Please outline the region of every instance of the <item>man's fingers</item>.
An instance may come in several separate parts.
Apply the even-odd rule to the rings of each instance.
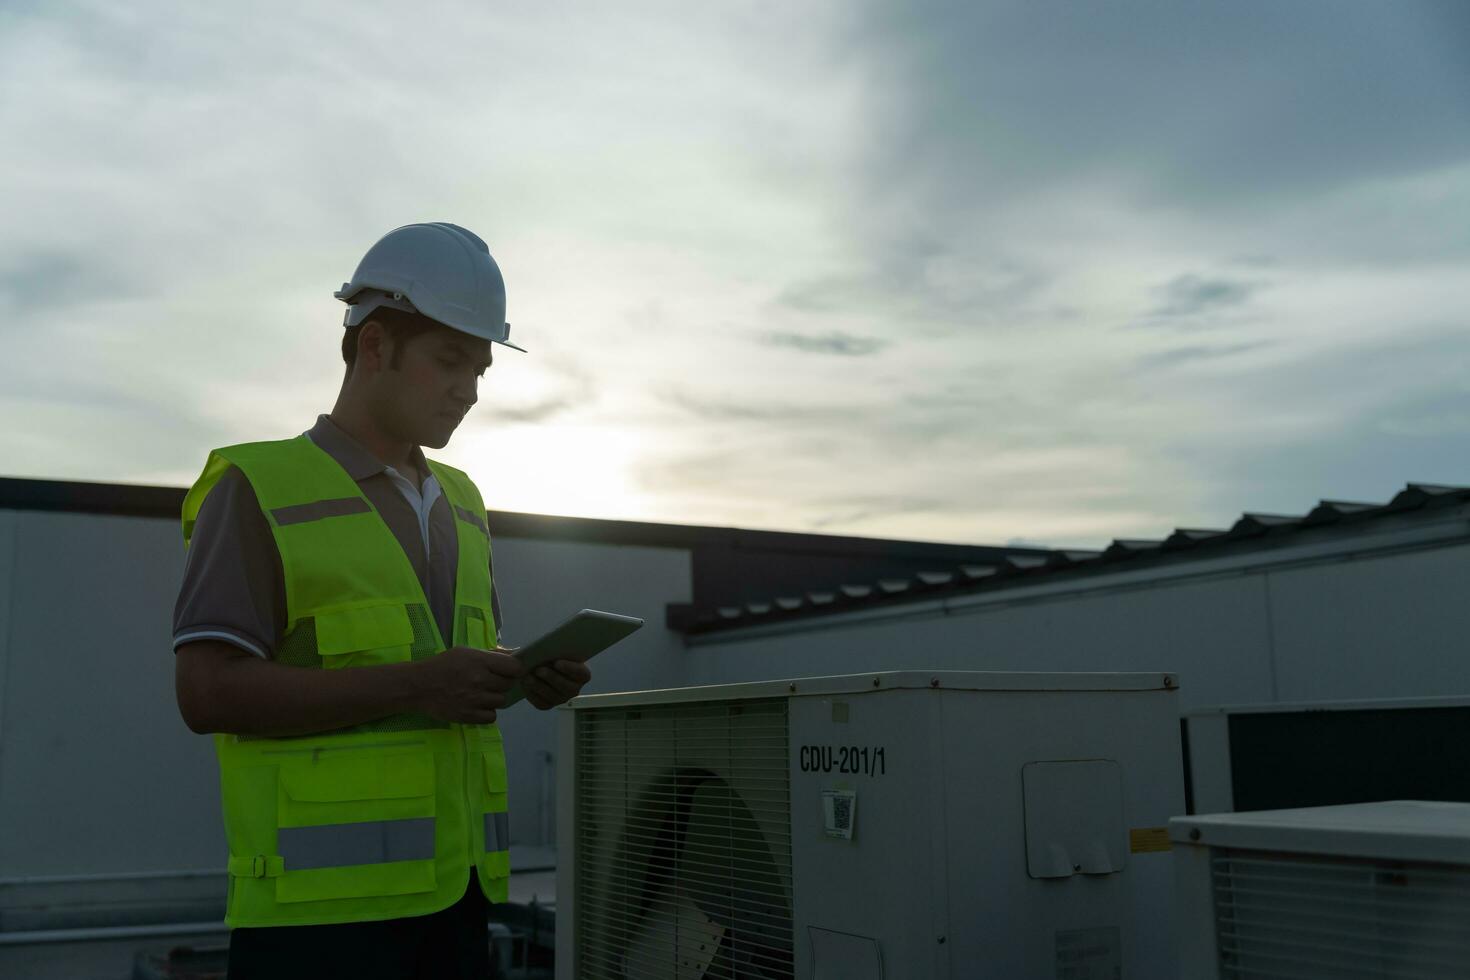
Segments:
[[[539,709],[544,709],[568,700],[548,685],[536,674],[532,674],[523,680],[522,684],[528,700]]]
[[[557,660],[551,665],[561,676],[580,684],[584,684],[591,680],[591,670],[585,663],[571,660]]]
[[[516,684],[516,678],[492,672],[487,672],[478,678],[480,689],[497,694],[503,694]]]
[[[551,691],[562,701],[567,700],[579,693],[581,686],[579,682],[571,680],[560,673],[547,667],[543,667],[535,671],[528,680],[532,680],[545,689]]]
[[[515,678],[520,676],[525,671],[521,662],[511,655],[501,652],[493,652],[487,651],[483,660],[487,667],[494,673],[504,677]]]

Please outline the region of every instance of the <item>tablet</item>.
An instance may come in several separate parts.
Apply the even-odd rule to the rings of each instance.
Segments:
[[[555,660],[570,660],[584,662],[631,634],[645,624],[643,619],[596,610],[584,609],[554,629],[516,651],[515,656],[523,665],[528,674],[537,667]],[[521,685],[518,681],[506,693],[506,708],[525,697]]]

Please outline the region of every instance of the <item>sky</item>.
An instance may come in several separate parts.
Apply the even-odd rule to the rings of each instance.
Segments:
[[[440,458],[469,471],[493,510],[975,543],[1097,548],[1116,538],[1161,538],[1177,527],[1228,527],[1242,512],[1303,513],[1322,499],[1383,502],[1410,481],[1470,485],[1470,5],[1460,0],[801,2],[97,4],[3,0],[0,20],[0,475],[187,486],[213,446],[299,434],[332,405],[341,380],[339,288],[377,237],[410,221],[451,220],[484,237],[506,276],[511,335],[529,354],[499,349],[478,404]]]

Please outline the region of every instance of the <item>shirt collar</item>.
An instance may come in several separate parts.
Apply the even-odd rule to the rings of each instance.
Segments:
[[[384,473],[390,468],[349,435],[325,414],[318,416],[316,424],[304,434],[337,462],[354,481],[360,482],[372,476]],[[415,464],[427,473],[428,468],[420,446],[413,449]]]

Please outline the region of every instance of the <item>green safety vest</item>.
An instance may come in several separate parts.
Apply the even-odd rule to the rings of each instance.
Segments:
[[[289,737],[215,736],[229,858],[226,924],[232,927],[342,923],[427,914],[450,906],[463,895],[472,866],[489,901],[506,902],[509,874],[506,766],[497,726],[452,724],[418,714],[400,714],[329,733]],[[232,464],[248,478],[272,531],[283,569],[287,623],[275,660],[299,668],[340,669],[425,659],[447,649],[416,574],[398,541],[353,480],[333,458],[304,436],[216,449],[184,501],[183,524],[186,546],[205,496]],[[459,550],[452,644],[490,649],[498,638],[492,611],[486,510],[474,483],[460,470],[429,462],[455,515]]]

